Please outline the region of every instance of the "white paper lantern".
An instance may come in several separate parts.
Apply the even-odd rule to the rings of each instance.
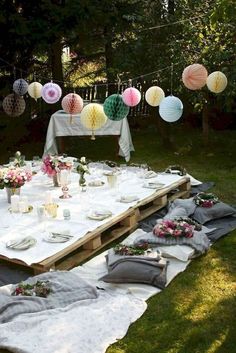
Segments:
[[[37,99],[41,97],[42,95],[42,87],[43,87],[41,83],[37,82],[32,82],[28,87],[28,91],[29,95],[37,101]]]
[[[163,90],[160,87],[156,86],[152,86],[147,90],[145,94],[145,98],[148,104],[155,107],[159,105],[162,100],[165,96],[165,94]]]
[[[206,81],[208,89],[212,92],[215,93],[221,93],[227,86],[227,78],[224,73],[223,73],[220,71],[214,71],[216,72],[212,72],[207,78],[207,81]]]
[[[42,97],[45,102],[49,104],[53,104],[57,102],[58,102],[61,97],[62,93],[62,91],[59,85],[52,82],[49,82],[42,87]]]

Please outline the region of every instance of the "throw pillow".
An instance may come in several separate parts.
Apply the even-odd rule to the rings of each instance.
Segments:
[[[209,208],[198,206],[194,212],[192,216],[192,218],[201,224],[205,224],[207,222],[212,220],[221,218],[232,215],[236,215],[236,210],[227,204],[226,204],[222,202],[219,202]]]

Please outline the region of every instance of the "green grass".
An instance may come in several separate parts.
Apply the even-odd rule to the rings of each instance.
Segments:
[[[178,275],[164,291],[148,300],[148,308],[142,317],[131,326],[125,338],[108,348],[107,353],[228,353],[235,353],[236,303],[235,299],[236,287],[236,231],[215,243],[206,255],[192,261],[185,272]],[[172,128],[175,148],[163,148],[160,135],[157,128],[154,126],[148,129],[137,131],[132,131],[132,135],[135,151],[132,155],[131,163],[148,163],[153,169],[161,171],[169,165],[179,164],[185,167],[194,177],[203,181],[214,181],[215,185],[211,190],[227,203],[236,204],[236,130],[230,131],[211,131],[209,147],[203,147],[201,132],[197,130],[188,130],[181,126]],[[87,138],[74,137],[66,139],[66,149],[69,155],[84,156],[93,160],[101,160],[108,159],[123,163],[123,159],[117,155],[117,139],[113,137],[102,137],[92,141]],[[43,143],[31,146],[30,142],[22,145],[21,151],[29,158],[36,154],[42,155]],[[5,151],[0,158],[9,157]]]

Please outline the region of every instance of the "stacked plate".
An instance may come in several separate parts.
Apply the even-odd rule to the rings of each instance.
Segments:
[[[90,219],[94,220],[98,220],[100,221],[105,219],[111,216],[112,216],[112,212],[108,210],[91,210],[87,216]]]
[[[166,185],[165,184],[158,182],[152,181],[154,182],[148,182],[143,184],[143,187],[152,189],[156,189],[157,190],[162,188]]]
[[[139,200],[139,198],[135,195],[124,195],[120,197],[119,202],[125,203],[129,203]]]
[[[48,232],[48,233],[44,238],[45,241],[53,243],[63,243],[68,241],[72,239],[74,237],[70,234],[69,230],[68,232],[63,232],[64,231],[60,232]]]

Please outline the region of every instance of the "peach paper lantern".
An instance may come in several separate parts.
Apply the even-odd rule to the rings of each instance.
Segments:
[[[227,84],[227,78],[224,73],[223,73],[220,71],[214,71],[216,72],[212,72],[207,78],[207,81],[206,81],[208,89],[212,92],[215,93],[221,93],[226,88]]]
[[[88,129],[92,131],[92,135],[91,139],[95,140],[94,131],[100,128],[106,123],[107,119],[107,117],[104,112],[103,107],[103,106],[97,103],[90,103],[84,107],[81,113],[80,119],[82,124]]]
[[[29,95],[37,101],[37,99],[41,97],[42,95],[42,87],[43,87],[41,83],[37,82],[32,82],[28,87],[28,91]]]
[[[159,106],[160,103],[165,96],[165,94],[163,90],[160,87],[156,86],[152,86],[147,90],[145,94],[145,98],[148,104],[154,107]]]
[[[139,104],[139,103],[141,99],[141,94],[139,90],[133,87],[128,87],[130,88],[126,88],[122,94],[122,98],[124,102],[127,106],[133,107]]]
[[[61,97],[62,93],[62,91],[59,85],[52,82],[49,82],[44,85],[42,89],[42,97],[45,102],[49,104],[53,104],[57,102],[58,102]]]
[[[185,68],[182,74],[182,79],[184,84],[188,89],[193,90],[197,90],[202,88],[206,83],[208,73],[206,69],[203,65],[199,64],[192,64]]]
[[[17,117],[21,115],[24,112],[26,104],[25,101],[22,96],[16,95],[18,94],[12,93],[14,94],[10,94],[3,99],[2,107],[6,114],[13,117]]]

